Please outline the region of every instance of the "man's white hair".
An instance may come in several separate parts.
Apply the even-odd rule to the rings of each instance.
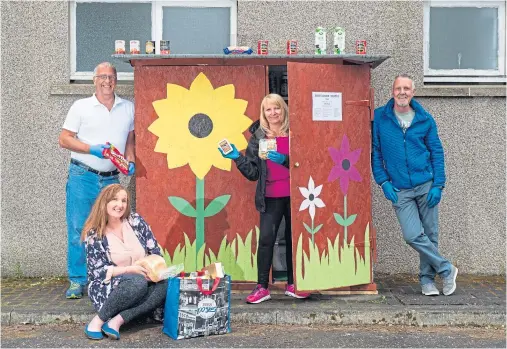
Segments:
[[[102,67],[107,68],[112,68],[115,76],[117,75],[117,71],[115,66],[112,63],[108,62],[103,62],[99,64],[95,67],[93,74],[94,72],[94,78],[97,74],[98,69]]]
[[[404,74],[400,74],[395,77],[393,81],[393,88],[394,86],[394,82],[399,78],[407,78],[411,80],[412,84],[412,89],[415,89],[415,84],[414,80],[410,75],[403,73]]]

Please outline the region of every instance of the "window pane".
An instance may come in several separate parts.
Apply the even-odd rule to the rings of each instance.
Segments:
[[[170,49],[172,54],[218,54],[223,53],[223,49],[230,45],[230,8],[201,8],[179,7],[163,7],[163,29],[162,40],[170,40]]]
[[[77,3],[76,8],[76,65],[77,71],[92,71],[98,63],[105,61],[111,61],[117,68],[118,72],[132,72],[133,68],[127,63],[121,62],[118,60],[112,60],[111,55],[114,54],[115,44],[115,40],[125,40],[126,51],[129,52],[129,40],[139,40],[141,52],[144,53],[144,46],[146,41],[151,39],[151,3]]]
[[[432,7],[430,11],[430,57],[429,68],[434,69],[498,69],[498,8],[477,8],[455,7],[450,8]]]

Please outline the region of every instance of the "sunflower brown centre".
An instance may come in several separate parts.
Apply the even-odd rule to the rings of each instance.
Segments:
[[[212,132],[213,128],[213,123],[210,117],[206,114],[198,113],[191,117],[189,121],[188,127],[191,134],[197,138],[204,138],[208,136]]]
[[[342,162],[342,167],[344,170],[348,170],[350,167],[350,161],[348,159],[344,159]]]

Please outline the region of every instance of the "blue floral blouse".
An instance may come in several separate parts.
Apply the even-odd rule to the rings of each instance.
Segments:
[[[111,255],[107,238],[104,236],[101,240],[97,236],[95,230],[91,229],[88,233],[85,242],[86,255],[87,259],[88,294],[95,309],[99,311],[107,298],[113,289],[119,285],[123,275],[115,276],[108,280],[106,278],[108,268],[116,266],[112,261]],[[142,217],[136,213],[131,213],[127,220],[144,249],[146,255],[154,254],[161,255],[160,249],[150,227]]]

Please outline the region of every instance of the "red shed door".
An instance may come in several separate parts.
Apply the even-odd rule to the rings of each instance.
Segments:
[[[291,199],[294,279],[298,290],[316,291],[355,285],[367,284],[372,281],[371,209],[370,162],[370,69],[368,65],[347,65],[288,63],[290,125],[291,133],[290,143],[291,171]]]

